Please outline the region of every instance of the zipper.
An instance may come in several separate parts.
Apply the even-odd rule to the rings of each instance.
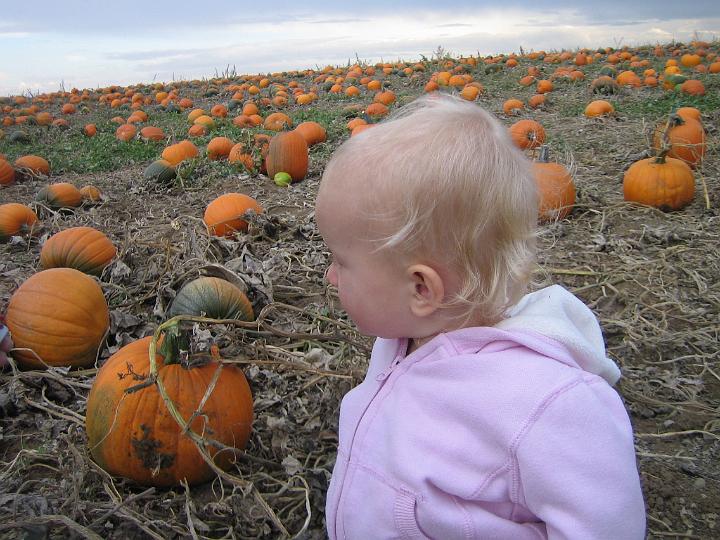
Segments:
[[[384,384],[391,374],[394,369],[400,362],[401,351],[398,350],[392,362],[383,371],[376,375],[375,380],[380,383],[372,396],[368,401],[356,424],[350,443],[347,448],[347,465],[343,477],[343,481],[337,494],[337,503],[333,520],[335,532],[337,537],[337,531],[338,515],[341,510],[342,495],[345,490],[348,470],[350,466],[353,448],[355,444],[357,433],[368,411],[371,407],[373,403],[384,388]]]

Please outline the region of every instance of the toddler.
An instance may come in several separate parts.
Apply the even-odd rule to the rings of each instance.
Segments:
[[[558,285],[525,295],[534,263],[537,193],[527,158],[513,146],[503,126],[479,106],[452,97],[424,97],[401,109],[396,116],[348,140],[335,152],[324,173],[316,203],[316,223],[333,256],[326,279],[337,288],[341,304],[363,334],[377,336],[365,380],[344,397],[340,410],[338,455],[327,497],[326,519],[329,538],[372,540],[391,538],[477,539],[644,539],[645,513],[629,418],[613,386],[621,373],[606,355],[600,327],[592,312],[577,298]]]

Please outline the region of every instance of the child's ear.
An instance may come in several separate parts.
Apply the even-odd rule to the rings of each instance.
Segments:
[[[427,317],[436,311],[441,304],[445,294],[445,289],[443,281],[441,277],[436,270],[429,266],[421,264],[416,264],[411,266],[407,270],[407,274],[411,280],[412,292],[410,306],[412,312],[415,316],[422,317]]]

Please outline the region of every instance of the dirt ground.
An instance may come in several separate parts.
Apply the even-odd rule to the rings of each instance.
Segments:
[[[282,189],[263,176],[234,173],[223,177],[208,173],[186,188],[161,189],[142,180],[143,164],[108,173],[85,175],[64,172],[61,180],[98,186],[107,197],[104,203],[59,213],[40,208],[45,236],[0,245],[0,312],[18,286],[38,269],[39,244],[50,234],[71,226],[90,225],[104,231],[119,248],[119,256],[100,280],[111,310],[111,328],[98,365],[124,344],[154,331],[179,287],[190,278],[221,268],[244,281],[263,324],[256,332],[227,325],[202,327],[201,332],[211,332],[225,358],[243,367],[254,395],[255,417],[250,443],[229,477],[191,488],[148,488],[108,475],[90,459],[84,427],[85,404],[95,370],[0,373],[0,532],[1,538],[281,538],[324,538],[324,498],[335,457],[340,397],[363,378],[370,341],[356,333],[322,278],[329,258],[313,221],[313,203],[324,161],[340,140],[332,140],[311,151],[311,170],[305,181]],[[533,288],[560,282],[589,305],[601,320],[609,354],[620,366],[624,375],[617,387],[631,415],[647,510],[649,538],[719,538],[716,522],[720,511],[720,368],[718,364],[718,332],[720,328],[720,179],[717,140],[718,111],[702,118],[709,131],[710,150],[699,172],[695,201],[681,212],[667,213],[622,202],[622,172],[647,149],[647,127],[657,119],[627,114],[596,122],[563,112],[567,104],[589,99],[584,90],[568,90],[567,99],[531,114],[546,128],[557,159],[571,167],[578,191],[578,203],[568,219],[541,226],[539,263]],[[227,191],[242,191],[261,201],[267,213],[253,220],[249,232],[232,240],[209,238],[201,220],[207,202]],[[44,180],[35,179],[0,190],[0,201],[31,201]],[[481,98],[480,104],[497,113],[505,96],[498,92]],[[409,101],[418,90],[396,83],[400,101]]]

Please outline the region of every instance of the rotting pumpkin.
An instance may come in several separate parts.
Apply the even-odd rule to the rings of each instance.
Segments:
[[[175,409],[193,432],[202,437],[204,448],[219,468],[225,470],[231,466],[238,451],[244,448],[249,437],[253,418],[253,402],[250,388],[242,371],[235,366],[223,364],[213,356],[204,364],[184,365],[178,362],[174,352],[164,351],[166,356],[156,353],[157,382],[150,380],[150,347],[152,335],[126,345],[108,359],[98,372],[88,397],[86,427],[90,452],[95,461],[109,473],[131,479],[143,485],[165,486],[180,485],[184,480],[191,486],[212,479],[215,473],[203,458],[189,434],[185,433],[169,410],[158,389],[158,383],[162,384]]]

